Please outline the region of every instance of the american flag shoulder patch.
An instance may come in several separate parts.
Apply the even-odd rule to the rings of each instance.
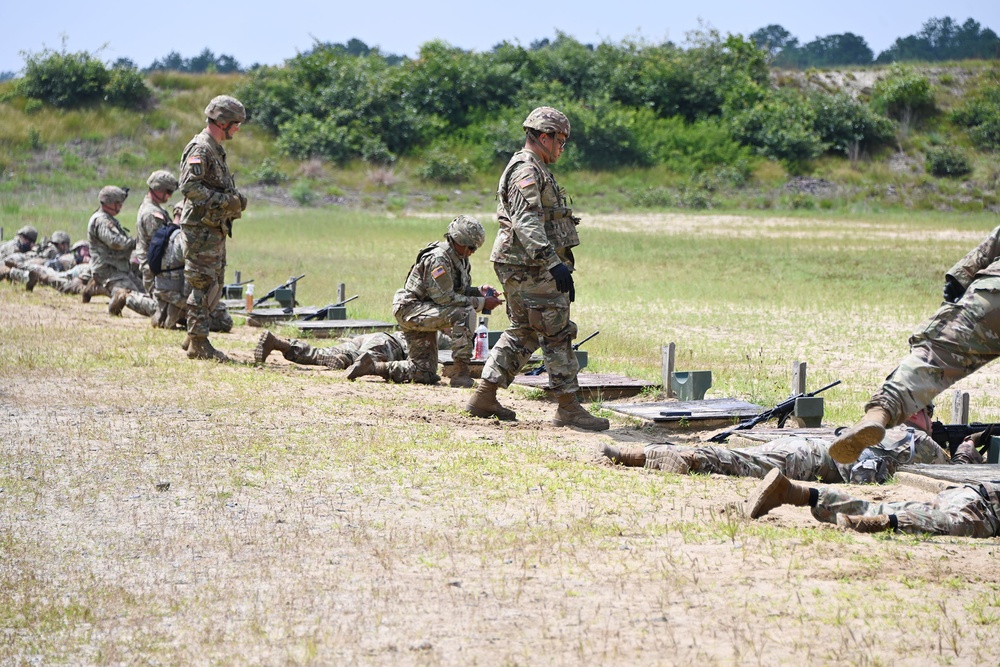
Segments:
[[[190,164],[201,164],[202,161],[200,156],[196,155],[193,155],[189,157],[188,162]]]
[[[431,273],[432,277],[436,279],[440,277],[446,273],[446,269],[441,266],[437,266],[439,267],[434,268]]]
[[[517,186],[520,188],[525,188],[535,184],[535,180],[533,176],[529,176],[517,182]]]

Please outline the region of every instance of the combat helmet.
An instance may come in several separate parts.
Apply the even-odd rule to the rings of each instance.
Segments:
[[[543,106],[535,109],[528,115],[522,125],[525,130],[531,129],[543,133],[556,135],[560,133],[566,135],[567,139],[570,135],[571,126],[567,116],[553,107]]]
[[[123,188],[121,187],[108,185],[103,187],[99,193],[99,203],[104,204],[122,203],[127,199],[129,188]]]
[[[220,95],[212,99],[209,103],[204,112],[207,119],[214,121],[218,124],[223,125],[231,123],[242,123],[246,121],[246,111],[244,106],[240,101],[233,97],[228,95]]]
[[[55,245],[64,244],[68,244],[72,241],[68,233],[64,231],[57,231],[52,234],[51,239],[51,243]]]
[[[17,232],[17,236],[22,236],[28,239],[31,243],[35,243],[37,241],[38,233],[37,229],[31,225],[27,225],[20,228]]]
[[[485,240],[485,231],[482,225],[476,218],[464,214],[458,216],[450,222],[447,231],[447,237],[456,243],[469,248],[476,249],[482,246]]]
[[[85,247],[89,249],[90,245],[89,241],[85,240],[81,240],[74,243],[71,247],[71,251],[75,251],[81,248]]]
[[[158,170],[151,173],[147,180],[147,184],[150,190],[175,192],[179,186],[177,178],[170,172],[166,170]]]

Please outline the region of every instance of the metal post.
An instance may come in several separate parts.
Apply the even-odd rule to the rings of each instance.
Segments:
[[[970,397],[969,393],[961,390],[956,390],[953,395],[952,406],[952,424],[969,424],[970,401]]]
[[[806,382],[807,362],[792,361],[792,366],[791,395],[795,396],[806,393]]]
[[[238,284],[242,282],[241,279],[241,273],[239,270],[235,270],[237,271],[234,271],[234,283]]]
[[[676,345],[672,342],[661,348],[662,362],[662,386],[664,394],[668,398],[673,398],[677,396],[672,389],[672,379],[674,372]]]
[[[338,286],[337,297],[337,303],[343,303],[346,299],[346,284],[341,282]]]

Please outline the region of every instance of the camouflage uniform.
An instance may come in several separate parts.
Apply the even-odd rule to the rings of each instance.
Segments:
[[[282,354],[286,360],[303,365],[328,365],[331,358],[341,356],[346,357],[340,368],[345,368],[357,361],[362,354],[369,353],[376,362],[400,362],[407,359],[408,346],[404,334],[400,332],[391,333],[375,333],[339,338],[333,346],[322,348],[315,348],[300,340],[290,340],[290,349]],[[392,380],[398,382],[406,382],[402,373],[397,372]]]
[[[0,259],[5,259],[13,255],[20,253],[29,253],[36,249],[35,242],[37,241],[38,231],[33,227],[29,225],[23,227],[17,231],[14,238],[9,241],[0,244]],[[23,237],[24,241],[20,237]]]
[[[171,217],[167,211],[151,199],[148,192],[140,205],[137,215],[137,232],[135,249],[145,290],[148,294],[153,294],[154,284],[154,277],[147,263],[148,246],[155,232],[161,227],[171,222]]]
[[[691,472],[762,478],[771,470],[776,468],[789,479],[803,481],[821,481],[825,483],[842,483],[850,480],[853,464],[838,464],[829,455],[830,439],[796,436],[786,436],[756,447],[734,449],[712,446],[689,448],[665,444],[652,444],[645,447],[645,468],[659,469],[666,459],[665,452],[679,453],[689,465]],[[947,464],[949,459],[943,449],[926,433],[915,430],[912,462],[908,434],[904,427],[889,430],[881,443],[873,449],[877,454],[890,457],[900,463]]]
[[[186,319],[188,306],[187,300],[191,292],[191,286],[185,281],[184,269],[185,265],[184,246],[185,237],[181,230],[175,230],[169,239],[161,261],[161,267],[165,270],[154,276],[154,296],[158,304],[157,317],[155,317],[154,326],[171,329],[180,321]],[[224,303],[220,300],[209,313],[209,330],[213,332],[228,332],[232,329],[233,321]]]
[[[471,285],[471,268],[468,259],[457,256],[448,240],[431,243],[420,251],[408,274],[404,287],[394,294],[393,313],[401,328],[409,350],[408,360],[389,362],[390,381],[435,384],[440,378],[437,374],[438,355],[437,334],[444,329],[451,329],[453,359],[467,363],[471,360],[474,342],[473,333],[470,323],[474,321],[474,313],[483,309],[486,302],[479,289]]]
[[[578,391],[577,374],[580,369],[571,344],[578,327],[570,318],[570,294],[559,291],[549,270],[561,263],[572,270],[574,266],[572,248],[580,244],[576,229],[578,220],[566,206],[567,201],[564,189],[560,188],[546,165],[534,152],[525,148],[514,154],[499,180],[497,213],[500,228],[490,257],[507,299],[506,310],[511,323],[491,351],[482,373],[482,379],[506,388],[541,343],[550,385],[556,395],[574,394]]]
[[[82,263],[73,266],[63,271],[56,271],[47,267],[42,267],[35,269],[39,284],[54,288],[65,294],[80,294],[92,277],[92,271],[89,263]]]
[[[910,337],[910,353],[888,377],[879,392],[872,397],[865,409],[880,407],[887,411],[894,424],[900,423],[903,415],[911,414],[929,403],[942,392],[1000,355],[1000,242],[1000,227],[996,227],[980,244],[948,271],[947,275],[967,289],[957,303],[944,303],[933,317]]]
[[[155,303],[150,297],[145,296],[143,287],[132,271],[131,257],[135,244],[135,239],[131,238],[116,218],[99,208],[88,221],[88,237],[91,253],[91,269],[96,283],[113,295],[117,289],[126,289],[129,293],[125,305],[136,312],[148,317],[155,311]]]
[[[1000,531],[1000,483],[988,482],[981,485],[952,488],[943,491],[930,503],[910,501],[878,503],[852,497],[841,491],[827,487],[817,488],[818,500],[812,510],[813,517],[822,522],[837,523],[837,515],[874,517],[881,515],[894,516],[898,528],[901,532],[918,534],[922,533],[983,538],[997,536]]]
[[[226,263],[226,236],[231,235],[232,222],[241,216],[241,200],[245,201],[236,189],[226,161],[226,152],[222,145],[205,129],[191,140],[185,148],[180,166],[180,190],[185,198],[182,204],[181,225],[185,239],[185,261],[184,276],[191,288],[187,301],[188,333],[194,337],[207,337],[210,330],[210,315],[220,303]]]

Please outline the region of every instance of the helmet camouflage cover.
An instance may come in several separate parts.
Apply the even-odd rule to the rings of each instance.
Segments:
[[[244,105],[234,97],[226,95],[221,95],[212,99],[209,103],[204,112],[207,119],[215,121],[221,124],[226,124],[234,122],[243,123],[246,119],[246,111]]]
[[[55,245],[66,243],[64,244],[68,244],[72,241],[68,233],[64,231],[57,231],[52,234],[51,241]]]
[[[128,188],[120,188],[122,187],[108,185],[102,188],[99,193],[99,203],[104,204],[122,203],[127,199],[128,193]]]
[[[71,250],[75,251],[81,248],[85,247],[89,249],[90,245],[88,241],[84,240],[80,240],[72,245]]]
[[[530,129],[549,134],[565,134],[568,139],[571,128],[569,120],[563,113],[552,107],[543,106],[535,109],[528,115],[522,125],[525,130]]]
[[[37,229],[30,225],[26,225],[21,228],[17,231],[17,235],[23,236],[28,239],[31,243],[35,243],[37,241],[38,233]]]
[[[165,191],[177,191],[179,184],[177,178],[170,172],[166,170],[156,170],[147,179],[147,184],[150,190]]]
[[[454,242],[466,247],[470,247],[474,249],[481,247],[485,240],[485,231],[482,225],[476,218],[462,214],[451,221],[448,227],[447,236]]]

